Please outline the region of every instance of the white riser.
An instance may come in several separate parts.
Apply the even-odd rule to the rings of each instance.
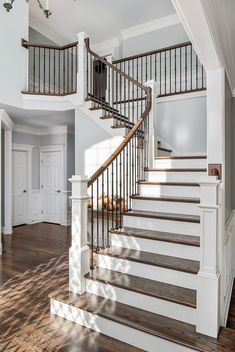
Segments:
[[[154,163],[154,167],[157,168],[165,169],[176,168],[207,168],[207,159],[156,159]]]
[[[107,269],[141,277],[148,279],[154,280],[167,283],[174,285],[192,289],[197,289],[196,275],[160,267],[145,264],[137,262],[124,259],[117,258],[105,255],[99,254],[97,257],[97,266]]]
[[[98,295],[108,299],[111,299],[121,303],[149,311],[153,313],[161,315],[184,322],[195,325],[196,323],[196,309],[156,298],[138,293],[121,288],[115,287],[111,285],[87,279],[86,282],[86,292]]]
[[[132,227],[140,229],[144,229],[148,230],[159,231],[174,233],[184,234],[189,235],[193,235],[200,236],[200,224],[198,223],[185,222],[168,220],[157,219],[145,218],[141,217],[129,216],[124,215],[123,220],[123,226],[126,227]]]
[[[191,349],[171,342],[154,336],[133,328],[124,325],[113,321],[85,311],[75,307],[56,300],[52,298],[50,302],[51,313],[80,325],[84,326],[98,332],[131,345],[149,352],[156,352],[156,350],[160,351],[169,352],[196,352]]]
[[[179,186],[159,185],[151,185],[139,184],[138,187],[139,193],[140,195],[153,196],[168,196],[187,197],[200,197],[200,187],[194,186]]]
[[[194,182],[198,183],[200,179],[200,177],[204,176],[207,174],[204,172],[174,172],[168,171],[170,172],[164,171],[148,171],[150,172],[146,172],[147,179],[148,181],[157,182]]]
[[[157,201],[145,200],[133,199],[132,202],[132,209],[134,210],[147,211],[151,211],[169,213],[177,214],[190,215],[200,215],[200,213],[199,204],[195,203],[185,203],[166,201]]]
[[[200,248],[198,247],[184,245],[166,242],[146,239],[128,236],[123,235],[111,234],[111,240],[112,246],[131,249],[147,252],[166,255],[181,258],[196,260],[200,260]]]

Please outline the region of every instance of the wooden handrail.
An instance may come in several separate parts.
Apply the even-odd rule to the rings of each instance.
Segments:
[[[144,53],[138,54],[131,56],[126,57],[121,59],[115,60],[111,63],[115,64],[113,65],[127,61],[133,60],[136,59],[147,56],[157,54],[163,52],[180,48],[191,45],[191,42],[185,42],[183,43],[174,45],[162,48],[157,50],[149,51]]]
[[[143,85],[119,69],[91,50],[89,44],[89,38],[85,39],[87,51],[91,54],[98,60],[118,73],[123,77],[127,79],[134,84],[143,90],[146,94],[146,98],[147,102],[145,110],[140,117],[123,141],[116,149],[112,154],[104,163],[91,177],[88,183],[89,188],[104,172],[120,154],[130,141],[136,133],[142,124],[145,120],[151,110],[152,104],[152,99],[151,88]]]
[[[78,45],[78,42],[75,42],[62,46],[49,45],[41,44],[31,43],[27,41],[24,39],[22,39],[21,43],[24,48],[28,49],[28,47],[42,48],[47,49],[59,50],[63,50],[68,49],[77,45]]]

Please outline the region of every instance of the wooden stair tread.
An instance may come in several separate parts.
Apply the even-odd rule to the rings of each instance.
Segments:
[[[146,181],[138,181],[138,184],[143,185],[154,185],[171,186],[181,186],[200,187],[199,183],[185,182],[162,182]]]
[[[97,268],[90,273],[86,275],[86,278],[96,281],[111,285],[116,287],[157,298],[186,306],[193,308],[196,308],[196,291],[194,290],[181,287],[152,280],[147,279],[132,275],[125,274],[110,270],[101,268]]]
[[[166,169],[160,168],[145,168],[145,171],[148,172],[207,172],[207,169],[205,168],[169,168],[171,169],[164,168]]]
[[[100,254],[118,258],[121,259],[128,260],[144,264],[161,267],[173,270],[185,272],[192,274],[198,274],[200,264],[199,261],[192,260],[163,255],[141,251],[116,247],[110,247],[110,248],[103,250],[99,252]]]
[[[92,294],[86,293],[80,296],[72,293],[67,290],[59,290],[49,296],[51,299],[55,299],[64,303],[104,318],[111,321],[122,324],[157,337],[162,338],[177,344],[203,352],[234,352],[235,336],[234,330],[222,328],[218,339],[208,337],[197,333],[194,325],[193,325],[159,315],[137,308]]]
[[[176,159],[174,160],[181,159],[207,159],[207,156],[201,155],[197,155],[199,156],[191,155],[193,156],[187,155],[189,156],[158,156],[154,158],[157,159]]]
[[[200,236],[186,235],[171,233],[157,231],[140,229],[136,228],[126,227],[121,228],[123,229],[117,230],[112,230],[109,232],[119,235],[141,238],[160,241],[173,243],[178,244],[200,247]]]
[[[179,214],[167,213],[159,212],[143,211],[134,210],[130,211],[127,211],[123,213],[123,215],[128,216],[136,217],[140,217],[156,219],[168,220],[175,221],[189,222],[196,223],[200,223],[200,216],[194,215],[187,215]]]
[[[182,203],[190,203],[199,204],[200,202],[200,198],[186,197],[167,196],[151,196],[137,195],[133,195],[129,197],[132,199],[144,200],[159,201],[177,202]]]

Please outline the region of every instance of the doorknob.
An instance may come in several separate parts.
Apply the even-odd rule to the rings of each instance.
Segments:
[[[27,190],[23,190],[23,193],[27,193]]]
[[[61,193],[61,191],[59,190],[55,191],[58,193]]]

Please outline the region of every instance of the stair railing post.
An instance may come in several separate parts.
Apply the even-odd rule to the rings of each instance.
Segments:
[[[87,62],[86,58],[87,52],[86,48],[85,39],[89,37],[87,35],[85,32],[81,32],[77,34],[78,42],[78,61],[77,68],[78,66],[77,81],[77,87],[78,105],[84,105],[86,97],[87,97],[87,79],[86,75],[87,71]]]
[[[199,183],[200,185],[200,223],[201,227],[200,248],[201,253],[200,264],[200,270],[197,276],[197,315],[196,328],[197,332],[217,338],[220,325],[219,308],[219,296],[220,274],[218,268],[218,222],[219,206],[220,208],[218,197],[220,181],[214,176],[206,176],[201,178]]]
[[[106,98],[106,102],[108,102],[111,106],[113,105],[112,88],[112,76],[113,72],[111,70],[110,75],[108,74],[109,70],[107,73],[107,81]],[[107,61],[108,62],[112,64],[113,60],[113,56],[112,55],[108,55],[105,57]]]
[[[145,85],[151,87],[152,91],[152,106],[151,110],[149,114],[149,124],[148,145],[148,165],[149,169],[154,167],[154,162],[155,158],[157,155],[157,141],[156,132],[157,134],[156,127],[156,99],[157,89],[156,82],[153,80],[149,80],[151,81],[147,81]]]
[[[69,290],[77,294],[83,294],[86,290],[85,279],[84,275],[88,273],[90,269],[89,260],[89,252],[90,250],[87,244],[87,234],[88,214],[87,210],[89,197],[87,193],[87,187],[88,179],[83,176],[73,176],[70,180],[72,184],[72,240],[71,247],[69,251]]]

